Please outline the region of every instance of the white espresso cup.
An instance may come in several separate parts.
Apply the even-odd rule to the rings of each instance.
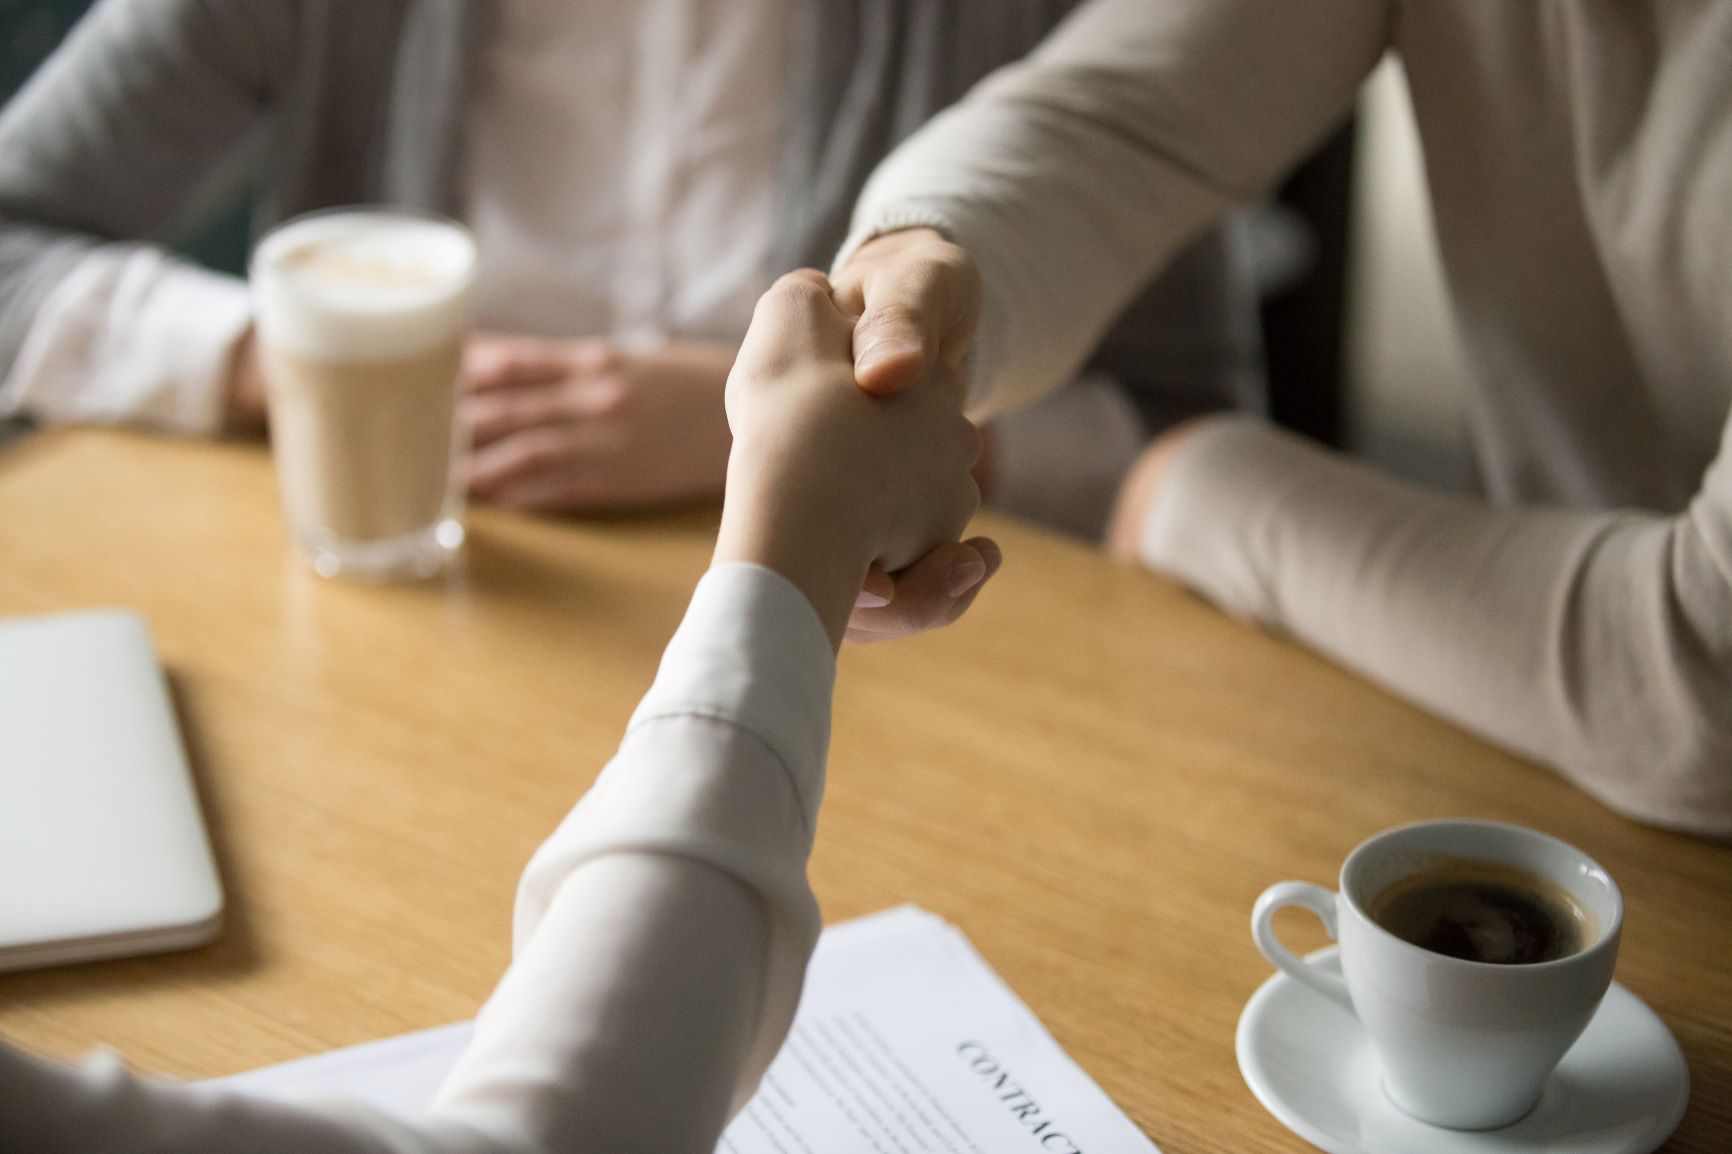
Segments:
[[[1361,1021],[1381,1065],[1385,1092],[1397,1107],[1426,1123],[1460,1130],[1492,1129],[1515,1122],[1536,1106],[1547,1078],[1591,1020],[1612,979],[1622,922],[1622,896],[1608,873],[1586,854],[1553,837],[1519,826],[1487,821],[1445,819],[1398,827],[1373,836],[1352,850],[1341,868],[1338,893],[1298,880],[1274,884],[1259,897],[1252,916],[1252,935],[1263,956],[1289,976],[1344,1007]],[[1456,958],[1409,943],[1374,922],[1372,902],[1391,887],[1424,872],[1462,861],[1516,869],[1565,891],[1582,915],[1580,949],[1559,958],[1527,964],[1500,964]],[[1276,937],[1271,920],[1276,910],[1292,904],[1313,911],[1339,945],[1341,975],[1299,958]]]

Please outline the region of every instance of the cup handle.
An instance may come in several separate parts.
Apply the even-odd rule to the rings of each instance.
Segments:
[[[1313,884],[1295,881],[1285,881],[1269,887],[1257,900],[1252,915],[1252,934],[1258,949],[1268,961],[1293,979],[1327,997],[1353,1012],[1353,1005],[1343,978],[1304,961],[1281,942],[1273,930],[1272,917],[1277,910],[1286,906],[1300,906],[1318,915],[1331,939],[1338,940],[1338,896],[1333,892]]]

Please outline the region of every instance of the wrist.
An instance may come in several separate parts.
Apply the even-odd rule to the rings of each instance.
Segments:
[[[258,348],[256,329],[249,327],[236,344],[231,358],[225,387],[224,432],[232,434],[255,434],[263,431],[267,421],[267,402],[263,370]]]
[[[813,488],[790,479],[748,478],[737,468],[730,471],[713,564],[735,561],[750,562],[774,571],[795,586],[813,606],[834,647],[838,648],[871,559],[864,543],[866,536],[845,517],[823,510],[804,498]]]

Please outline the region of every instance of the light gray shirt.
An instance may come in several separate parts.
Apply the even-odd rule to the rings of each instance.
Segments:
[[[1425,706],[1566,774],[1609,803],[1647,821],[1732,837],[1732,173],[1732,6],[1712,0],[1458,0],[1258,2],[1254,0],[1093,0],[1026,62],[1003,70],[898,150],[868,182],[845,253],[875,232],[923,224],[942,228],[972,253],[986,279],[974,401],[981,411],[1022,403],[1064,377],[1133,289],[1183,242],[1234,204],[1255,199],[1349,110],[1361,83],[1385,52],[1399,52],[1410,80],[1448,283],[1466,357],[1470,428],[1490,503],[1443,498],[1400,484],[1255,424],[1229,423],[1192,442],[1153,505],[1144,555],[1233,611],[1287,631]]]
[[[478,200],[474,166],[496,160],[500,141],[471,141],[492,103],[535,83],[537,67],[513,64],[513,93],[501,93],[490,74],[494,53],[518,32],[511,7],[462,0],[102,0],[0,115],[0,381],[30,376],[30,396],[10,399],[31,413],[146,422],[206,433],[219,421],[215,391],[231,344],[247,322],[235,285],[196,273],[156,252],[132,260],[85,261],[104,242],[157,242],[241,173],[261,173],[260,229],[305,211],[345,204],[390,203],[478,221],[485,232],[498,206],[499,189],[543,182],[499,172]],[[682,146],[684,170],[615,172],[604,163],[614,199],[650,216],[701,160],[710,182],[726,178],[743,133],[770,155],[751,157],[751,210],[774,222],[768,233],[727,256],[730,285],[721,278],[646,274],[609,280],[607,299],[629,313],[627,330],[691,318],[682,335],[724,337],[735,296],[789,268],[822,263],[843,239],[852,202],[876,160],[974,81],[1031,48],[1078,0],[950,0],[889,6],[876,0],[788,0],[768,5],[754,19],[780,21],[760,38],[777,68],[756,68],[763,87],[776,87],[776,124],[764,131],[762,110],[727,102],[738,114],[694,119],[722,51],[685,62],[675,90],[644,75],[601,103],[592,95],[578,114],[641,117],[618,136]],[[1258,356],[1246,323],[1245,279],[1221,235],[1205,238],[1130,310],[1095,362],[1147,410],[1229,403]],[[45,301],[99,298],[140,323],[62,324],[57,342],[44,329],[26,364],[17,364]],[[641,230],[630,223],[608,234],[623,243],[654,228],[720,249],[730,229],[723,221],[652,219]],[[706,36],[723,48],[739,39],[673,18],[688,5],[668,4],[641,14],[693,51]],[[633,18],[615,12],[614,28],[587,27],[597,52],[616,60],[632,46],[617,39]],[[602,82],[591,60],[543,60]],[[142,327],[162,336],[145,356],[130,338]],[[665,253],[632,253],[631,266],[665,265]],[[571,278],[571,246],[541,245],[560,254],[562,276]],[[171,281],[185,290],[188,307],[156,291]],[[494,322],[522,311],[502,302]]]
[[[486,43],[475,45],[464,118],[463,216],[480,250],[474,313],[479,328],[556,337],[607,336],[633,349],[675,340],[740,341],[756,300],[771,282],[779,142],[783,134],[785,33],[795,0],[669,0],[621,5],[607,0],[498,0],[491,9]],[[141,241],[101,244],[84,255],[38,304],[8,372],[0,372],[0,414],[18,410],[45,421],[133,424],[197,436],[219,433],[235,349],[251,325],[245,281],[188,265]]]

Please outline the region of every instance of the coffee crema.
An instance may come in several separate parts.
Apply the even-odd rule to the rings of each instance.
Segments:
[[[1445,859],[1386,887],[1371,900],[1367,913],[1378,926],[1412,945],[1453,958],[1500,965],[1534,964],[1565,958],[1586,948],[1593,936],[1593,918],[1566,889],[1532,872],[1518,867],[1472,859]]]

